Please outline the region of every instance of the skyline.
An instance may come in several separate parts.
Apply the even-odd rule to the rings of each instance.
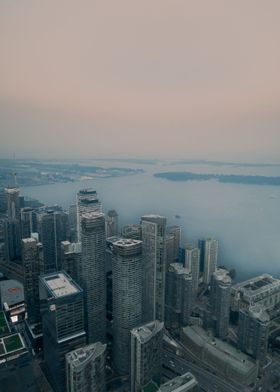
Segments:
[[[280,63],[278,40],[280,33],[277,17],[280,10],[280,4],[273,0],[264,3],[250,0],[245,3],[239,0],[229,5],[220,0],[215,0],[209,4],[191,1],[147,1],[91,2],[84,0],[82,4],[64,0],[42,4],[29,0],[23,4],[0,3],[1,46],[0,101],[1,157],[8,158],[14,153],[21,158],[81,158],[126,157],[172,159],[179,158],[241,161],[278,162],[280,111],[280,86],[278,74]]]

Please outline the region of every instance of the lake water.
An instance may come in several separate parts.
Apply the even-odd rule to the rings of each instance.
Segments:
[[[153,173],[161,171],[177,171],[182,170],[200,173],[210,173],[274,175],[280,176],[280,167],[242,167],[202,165],[179,165],[161,164],[151,165],[109,162],[92,162],[98,165],[106,167],[132,167],[143,168],[145,172],[140,174],[115,178],[102,178],[86,181],[22,188],[22,194],[38,199],[48,205],[59,204],[66,208],[71,204],[75,203],[75,197],[78,190],[87,187],[94,187],[97,191],[102,202],[104,212],[114,208],[118,212],[120,226],[127,223],[138,223],[141,215],[148,213],[157,213],[167,217],[169,226],[174,224],[182,226],[182,245],[186,242],[196,242],[198,238],[209,237],[217,238],[220,242],[219,263],[236,269],[238,281],[265,272],[271,273],[276,277],[280,277],[280,187],[274,186],[267,186],[228,184],[221,183],[214,181],[194,182],[175,182],[153,177]]]

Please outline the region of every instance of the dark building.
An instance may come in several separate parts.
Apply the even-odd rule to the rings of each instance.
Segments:
[[[62,211],[57,210],[57,211],[47,209],[47,210],[42,212],[37,215],[38,221],[38,226],[40,242],[42,243],[43,247],[44,269],[44,273],[47,273],[59,270],[61,269],[61,242],[67,240],[67,234],[68,218],[67,214]]]
[[[96,211],[91,213],[86,213],[81,215],[81,234],[82,252],[81,275],[81,284],[84,290],[85,294],[86,324],[88,343],[94,343],[99,341],[105,344],[106,340],[106,281],[105,258],[105,219],[104,214]]]
[[[42,317],[44,358],[50,376],[50,380],[56,392],[65,392],[66,388],[66,364],[65,355],[69,352],[86,345],[86,336],[84,322],[84,308],[83,291],[65,272],[61,271],[48,274],[41,276],[39,281],[41,313]]]
[[[211,314],[214,319],[216,327],[216,336],[221,339],[225,339],[227,337],[229,324],[230,305],[231,297],[231,286],[232,282],[228,271],[219,267],[212,275],[211,282],[210,300],[211,302]]]
[[[167,274],[166,283],[166,298],[165,317],[166,327],[168,328],[177,329],[187,325],[191,314],[194,298],[192,284],[192,276],[190,272],[181,264],[177,263],[172,263],[169,267]]]

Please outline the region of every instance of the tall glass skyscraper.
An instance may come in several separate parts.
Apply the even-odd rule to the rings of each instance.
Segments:
[[[105,344],[106,338],[106,281],[105,258],[105,248],[106,244],[105,233],[105,218],[104,213],[96,212],[86,213],[81,216],[81,226],[82,230],[81,235],[82,250],[81,275],[81,284],[84,290],[85,294],[86,324],[88,343],[94,343],[99,341]]]
[[[93,189],[89,188],[81,190],[80,190],[77,195],[77,206],[76,210],[77,216],[77,240],[81,242],[81,219],[82,215],[86,213],[97,212],[101,212],[101,203],[98,198],[97,192]]]
[[[144,275],[143,273],[143,286],[144,290],[143,297],[143,316],[144,322],[148,322],[154,320],[164,321],[165,288],[166,258],[165,240],[166,232],[166,218],[158,215],[146,215],[141,217],[141,224],[143,247]]]

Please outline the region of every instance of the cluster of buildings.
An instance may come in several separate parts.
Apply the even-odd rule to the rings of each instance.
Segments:
[[[269,332],[272,315],[280,304],[280,281],[268,275],[263,275],[249,281],[233,285],[231,273],[222,267],[218,267],[218,240],[209,238],[201,240],[195,245],[189,244],[181,248],[181,230],[179,226],[168,227],[166,218],[158,215],[142,215],[139,224],[126,224],[119,233],[118,214],[113,209],[104,215],[97,192],[91,188],[78,191],[76,203],[66,212],[58,206],[46,207],[25,207],[18,188],[7,188],[1,206],[0,228],[3,242],[0,268],[10,274],[16,274],[22,279],[24,296],[13,310],[13,303],[1,302],[3,311],[0,315],[0,368],[9,355],[6,342],[11,332],[9,325],[16,330],[16,325],[24,323],[28,345],[19,333],[17,339],[20,358],[31,350],[35,356],[43,352],[43,361],[48,380],[55,392],[72,392],[118,390],[111,386],[110,381],[119,377],[131,392],[154,391],[170,392],[199,391],[198,381],[192,373],[175,374],[173,379],[165,380],[162,373],[163,355],[163,341],[166,330],[177,339],[203,364],[217,367],[219,375],[245,386],[253,384],[266,366]],[[231,325],[231,317],[239,320]]]

